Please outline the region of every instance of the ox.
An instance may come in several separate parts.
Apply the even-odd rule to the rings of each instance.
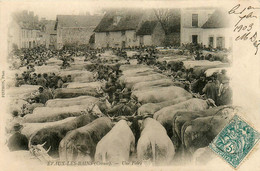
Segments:
[[[129,161],[129,159],[130,155],[134,152],[135,148],[135,138],[131,130],[127,124],[126,120],[121,120],[115,125],[109,133],[98,142],[96,149],[95,157],[95,161],[108,162],[116,163],[124,161]]]
[[[76,105],[78,106],[62,107],[39,107],[34,110],[33,114],[27,115],[24,118],[24,122],[28,123],[39,122],[51,122],[60,120],[64,119],[68,117],[73,117],[82,115],[88,109],[84,107],[86,106],[80,106]]]
[[[22,135],[23,133],[29,140],[31,136],[32,135],[36,132],[43,128],[45,128],[52,127],[57,125],[61,125],[68,122],[69,121],[74,119],[77,117],[71,117],[58,121],[52,122],[36,123],[24,123],[21,131]]]
[[[64,161],[88,160],[93,160],[95,153],[97,143],[112,129],[112,123],[110,119],[106,117],[102,117],[95,120],[89,124],[80,128],[74,130],[68,133],[60,143],[59,147],[59,151],[60,159]]]
[[[232,119],[234,112],[234,110],[230,108],[222,108],[224,109],[220,110],[215,114],[211,116],[203,117],[199,117],[195,119],[185,123],[182,127],[181,133],[182,143],[183,146],[186,152],[189,153],[193,154],[196,149],[201,148],[208,146],[211,141],[215,138],[228,122]]]
[[[171,137],[173,135],[172,130],[172,125],[173,119],[175,115],[178,111],[198,111],[206,109],[209,107],[208,103],[206,100],[196,99],[198,98],[193,98],[186,101],[173,105],[163,108],[154,114],[153,118],[157,120],[166,128],[168,135]]]
[[[173,86],[174,84],[174,82],[170,79],[160,79],[158,80],[144,81],[137,83],[134,85],[133,84],[132,90],[136,91],[137,90],[144,90],[148,87],[162,87]]]
[[[120,81],[125,83],[127,88],[130,88],[128,89],[132,88],[133,85],[140,82],[144,81],[159,80],[164,78],[166,79],[167,77],[163,75],[158,73],[156,73],[152,74],[143,76],[139,76],[133,77],[135,76],[127,77],[120,78]]]
[[[174,116],[172,121],[172,125],[173,131],[172,129],[173,135],[172,140],[173,140],[175,145],[177,149],[180,147],[181,143],[181,130],[183,126],[186,122],[190,122],[190,121],[195,119],[199,117],[202,117],[211,116],[215,114],[216,114],[223,109],[227,108],[231,108],[231,106],[219,106],[221,107],[216,107],[205,110],[199,111],[178,111]]]
[[[87,96],[85,95],[90,96],[99,97],[102,95],[94,88],[89,87],[87,88],[59,88],[54,90],[54,98],[70,98],[82,96]]]
[[[142,132],[141,133],[140,139],[138,140],[137,149],[137,153],[138,159],[143,161],[146,160],[151,160],[155,164],[169,164],[172,160],[174,156],[175,152],[175,149],[163,126],[157,121],[153,119],[149,118],[148,118],[143,121],[141,128]]]
[[[174,99],[175,98],[189,96],[191,94],[182,88],[174,86],[169,86],[171,87],[167,87],[153,88],[141,91],[133,91],[131,96],[134,98],[138,99],[139,102],[143,104],[148,103],[156,103]]]
[[[64,138],[67,132],[78,128],[88,124],[97,118],[96,116],[89,114],[85,114],[67,122],[58,125],[50,126],[51,127],[41,129],[33,134],[30,139],[29,142],[32,146],[33,145],[41,144],[47,141],[46,146],[50,147],[51,145],[51,149],[49,152],[50,155],[58,155],[58,149],[60,141]]]
[[[45,105],[48,107],[65,107],[77,105],[86,105],[97,102],[98,100],[98,98],[91,96],[80,96],[78,97],[62,99],[56,98],[58,99],[52,99],[47,101]]]
[[[149,113],[149,114],[153,114],[163,108],[169,106],[177,104],[187,100],[193,97],[191,96],[193,95],[188,95],[188,96],[176,98],[171,100],[165,101],[158,103],[147,103],[143,105],[139,108],[138,109],[138,115],[143,115]]]

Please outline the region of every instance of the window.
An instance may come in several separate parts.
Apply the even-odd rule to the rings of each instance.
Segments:
[[[213,47],[214,43],[214,37],[209,37],[209,42],[208,46],[211,47]]]
[[[197,44],[198,42],[198,35],[192,35],[192,42],[193,44]]]
[[[217,37],[216,41],[218,42],[216,42],[217,46],[215,46],[219,49],[221,49],[225,47],[224,42],[224,37]]]
[[[192,14],[192,27],[198,27],[198,14]]]
[[[125,35],[125,31],[121,31],[121,35],[124,36]]]

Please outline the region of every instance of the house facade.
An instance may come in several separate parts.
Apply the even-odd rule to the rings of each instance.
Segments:
[[[40,22],[42,26],[42,34],[41,34],[43,38],[43,42],[42,43],[46,48],[51,49],[56,49],[57,47],[57,30],[56,32],[55,27],[56,21],[54,20],[50,20],[42,19]]]
[[[121,48],[136,47],[141,45],[146,46],[158,45],[163,43],[157,40],[161,40],[159,38],[159,33],[163,32],[161,26],[156,22],[152,22],[155,23],[152,28],[147,31],[145,30],[150,23],[155,19],[151,12],[146,13],[142,11],[130,11],[124,10],[126,11],[111,11],[107,12],[95,29],[95,48]]]
[[[225,13],[220,10],[221,9],[209,8],[187,8],[181,10],[181,42],[182,44],[191,43],[197,44],[197,43],[207,46],[205,47],[220,48],[229,48],[233,45],[231,45],[232,38],[228,35],[232,35],[228,32],[230,31],[228,18]]]
[[[10,52],[15,48],[21,49],[22,48],[33,48],[37,46],[42,45],[44,40],[43,41],[42,31],[40,25],[38,21],[38,17],[34,16],[33,12],[24,11],[22,12],[17,14],[13,16],[13,19],[10,24],[8,30],[8,51]]]
[[[38,27],[30,26],[23,23],[18,23],[14,21],[10,24],[10,26],[8,32],[8,51],[12,51],[10,50],[15,47],[16,48],[20,49],[23,48],[33,48],[37,46],[42,44],[42,42],[41,29]]]
[[[21,37],[22,35],[21,44],[22,42],[21,47],[24,48],[33,48],[37,46],[42,45],[43,41],[42,38],[43,40],[40,28],[34,28],[22,27],[21,30]]]
[[[101,19],[101,16],[81,15],[58,15],[56,19],[55,29],[57,32],[57,37],[56,35],[57,41],[57,49],[61,49],[64,45],[88,45],[90,37],[93,33],[93,31]],[[53,37],[54,39],[54,34]]]

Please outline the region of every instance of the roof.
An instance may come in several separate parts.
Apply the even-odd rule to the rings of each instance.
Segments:
[[[57,15],[55,29],[57,29],[58,24],[60,28],[61,27],[80,27],[78,28],[87,27],[95,27],[100,21],[102,17],[103,16],[97,15]]]
[[[228,16],[225,12],[220,10],[216,10],[209,18],[206,22],[206,23],[201,27],[205,29],[212,28],[225,28],[229,26],[229,23]]]
[[[90,44],[94,44],[95,42],[95,33],[93,33],[90,37],[89,42]]]
[[[136,35],[150,35],[152,34],[154,29],[158,23],[158,21],[145,21],[145,22],[141,24],[141,26],[137,32]]]
[[[144,14],[140,11],[133,11],[130,10],[121,12],[115,11],[111,11],[107,12],[95,29],[94,31],[97,32],[104,32],[117,31],[136,30],[138,26],[141,21]]]
[[[18,24],[22,29],[33,30],[41,30],[40,25],[38,23],[28,22],[19,22]]]

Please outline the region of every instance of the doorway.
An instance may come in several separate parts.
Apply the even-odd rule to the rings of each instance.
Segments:
[[[198,42],[198,35],[192,35],[192,42],[193,44],[197,44]]]

